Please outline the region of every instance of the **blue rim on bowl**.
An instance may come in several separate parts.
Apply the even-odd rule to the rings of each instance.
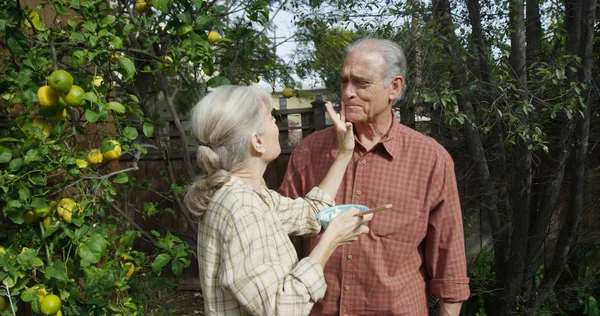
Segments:
[[[338,205],[326,208],[317,213],[317,217],[322,225],[323,229],[326,229],[332,217],[334,217],[343,212],[353,207],[357,208],[361,212],[367,211],[369,209],[367,206],[359,204],[345,204],[341,205]]]

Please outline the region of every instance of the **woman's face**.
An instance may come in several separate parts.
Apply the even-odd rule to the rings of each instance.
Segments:
[[[276,124],[276,120],[271,114],[271,110],[265,107],[265,114],[263,122],[263,127],[264,133],[260,136],[263,138],[264,144],[266,150],[263,156],[267,163],[273,160],[278,157],[281,152],[281,149],[279,141],[279,130]]]

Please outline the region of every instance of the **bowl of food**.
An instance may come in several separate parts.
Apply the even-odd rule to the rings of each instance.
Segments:
[[[330,220],[334,218],[338,215],[352,208],[357,208],[361,212],[367,211],[369,209],[367,206],[359,204],[342,204],[344,205],[339,205],[326,208],[317,213],[317,217],[320,221],[322,225],[323,229],[326,229],[329,224]]]

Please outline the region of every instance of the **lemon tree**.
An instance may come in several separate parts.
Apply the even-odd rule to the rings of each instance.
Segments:
[[[73,1],[69,0],[33,1],[23,0],[21,8],[5,1],[0,2],[0,32],[6,36],[1,40],[0,113],[0,267],[0,302],[5,306],[0,313],[15,315],[30,308],[35,314],[100,315],[105,314],[146,315],[152,288],[148,284],[169,276],[180,276],[195,256],[189,244],[195,237],[151,226],[161,216],[176,216],[178,221],[195,227],[186,215],[181,199],[194,171],[184,129],[178,129],[186,172],[180,178],[170,159],[173,146],[164,142],[166,123],[161,113],[168,112],[177,121],[208,88],[229,83],[247,83],[244,78],[256,78],[263,69],[259,67],[247,68],[249,74],[241,76],[217,75],[231,66],[228,51],[237,51],[223,18],[226,8],[215,3],[191,0],[130,1],[126,6],[107,1]],[[253,4],[242,17],[252,17],[244,28],[261,30],[267,22],[268,8]],[[162,160],[164,168],[139,179],[136,172],[149,154]],[[167,202],[135,204],[130,197],[142,193]],[[165,183],[165,190],[151,187],[153,180]],[[213,30],[225,36],[214,40]],[[253,42],[253,38],[237,38]],[[255,60],[270,59],[269,55]]]

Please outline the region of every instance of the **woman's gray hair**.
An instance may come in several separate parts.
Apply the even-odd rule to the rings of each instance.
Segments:
[[[200,142],[196,154],[198,166],[206,173],[200,177],[189,187],[184,200],[189,211],[195,218],[201,218],[207,208],[214,193],[231,179],[231,172],[239,170],[249,154],[251,140],[253,133],[263,133],[263,126],[264,116],[272,110],[272,98],[266,91],[256,86],[222,86],[215,89],[204,97],[191,111],[191,135]]]
[[[403,77],[404,79],[403,91],[398,98],[403,96],[406,85],[407,62],[403,50],[400,45],[390,40],[367,37],[359,40],[349,45],[346,49],[346,56],[358,49],[365,49],[379,53],[384,58],[385,62],[383,73],[384,74],[383,78],[385,87],[388,87],[394,77],[399,76]]]

